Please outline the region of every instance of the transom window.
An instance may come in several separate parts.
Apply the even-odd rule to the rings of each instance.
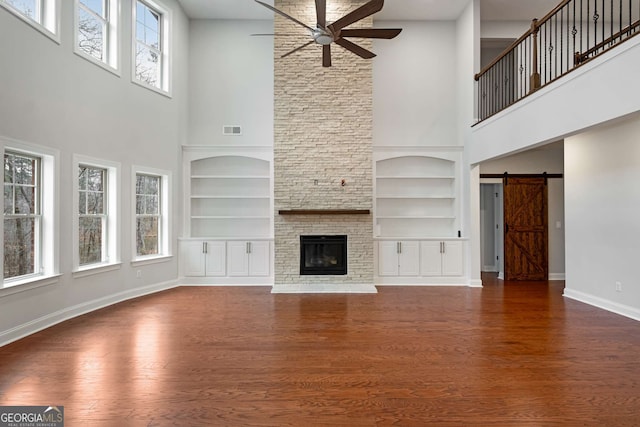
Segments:
[[[136,174],[136,252],[137,256],[143,256],[156,255],[160,254],[162,221],[161,208],[162,181],[160,176],[144,174]]]
[[[4,155],[4,279],[13,278],[35,274],[40,272],[41,201],[41,194],[40,171],[41,159],[37,157],[8,151]]]
[[[107,240],[107,199],[106,194],[107,188],[106,183],[107,169],[81,165],[78,168],[79,216],[78,227],[78,233],[79,266],[90,264],[100,263],[108,261],[106,244]]]

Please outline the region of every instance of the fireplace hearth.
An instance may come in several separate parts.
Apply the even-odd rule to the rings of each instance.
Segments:
[[[300,236],[300,275],[347,275],[347,235],[320,235],[318,236]]]

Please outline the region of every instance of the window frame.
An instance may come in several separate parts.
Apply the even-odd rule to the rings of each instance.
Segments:
[[[41,201],[40,212],[42,216],[39,244],[40,253],[36,255],[40,260],[40,270],[33,274],[4,279],[0,283],[0,297],[36,287],[57,283],[59,275],[59,226],[58,222],[59,204],[59,177],[57,169],[60,155],[58,150],[53,149],[0,136],[0,143],[2,147],[3,155],[8,152],[40,158]],[[0,233],[3,237],[3,244],[0,248],[0,258],[4,265],[4,220],[0,225]]]
[[[37,10],[35,19],[28,16],[11,4],[6,0],[0,0],[0,7],[6,10],[47,37],[58,44],[60,44],[60,26],[61,0],[36,0],[36,6]]]
[[[120,206],[121,163],[80,155],[74,153],[72,166],[73,198],[72,230],[73,240],[73,277],[80,277],[120,268],[121,264],[120,239],[121,221]],[[103,224],[103,239],[102,243],[103,249],[102,260],[98,262],[80,265],[80,251],[79,238],[80,214],[78,209],[80,188],[78,180],[78,169],[82,166],[105,170],[104,192],[105,196],[103,201],[105,208],[105,220]]]
[[[121,0],[103,0],[106,12],[104,18],[96,14],[79,0],[74,0],[74,24],[73,29],[74,53],[90,62],[95,64],[120,77],[120,51],[119,47],[120,33]],[[104,55],[106,57],[101,60],[86,52],[79,47],[79,38],[78,34],[79,28],[79,10],[82,9],[96,18],[103,22],[105,35],[103,36],[104,50]]]
[[[171,44],[172,34],[172,10],[156,0],[132,0],[132,52],[131,75],[132,82],[146,88],[168,97],[172,97],[172,59],[172,48]],[[136,56],[137,48],[139,43],[137,35],[137,5],[139,2],[154,12],[159,15],[159,35],[160,49],[155,49],[149,45],[143,44],[147,48],[151,48],[159,52],[160,64],[160,69],[159,84],[155,86],[137,78],[136,73]]]
[[[172,258],[171,247],[171,223],[172,219],[170,215],[171,209],[171,187],[172,177],[170,171],[134,165],[132,168],[132,263],[135,266],[164,261]],[[146,175],[160,177],[159,201],[158,248],[158,253],[150,255],[138,255],[137,250],[137,218],[138,218],[136,201],[137,197],[137,189],[136,187],[138,175]]]

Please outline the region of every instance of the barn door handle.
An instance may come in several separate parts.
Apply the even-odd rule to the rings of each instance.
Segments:
[[[508,233],[509,231],[509,225],[507,224],[505,224],[505,233]]]

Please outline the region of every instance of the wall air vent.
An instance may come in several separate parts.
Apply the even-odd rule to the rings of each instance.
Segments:
[[[223,135],[235,135],[233,136],[241,135],[242,131],[240,126],[223,126]]]

